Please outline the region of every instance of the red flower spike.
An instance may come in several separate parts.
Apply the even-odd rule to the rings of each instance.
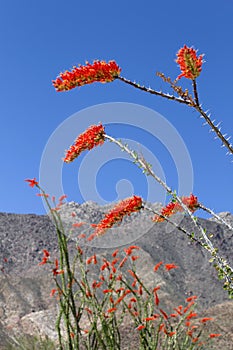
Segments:
[[[168,314],[167,316],[166,312],[161,309],[159,309],[159,310],[163,316],[166,321],[168,318]]]
[[[197,313],[195,313],[191,312],[186,318],[187,320],[191,320],[190,319],[197,316]]]
[[[156,292],[154,295],[154,302],[156,306],[158,306],[160,301],[158,296]]]
[[[136,304],[137,300],[137,299],[133,297],[129,300],[132,302],[135,302]]]
[[[136,261],[138,258],[139,260],[139,256],[132,255],[131,257],[132,261]]]
[[[193,295],[195,296],[188,297],[186,300],[186,302],[190,302],[198,298],[196,297],[198,296]]]
[[[173,309],[180,315],[184,314],[183,313],[182,311],[183,307],[184,306],[180,305],[176,308]]]
[[[121,223],[123,217],[127,215],[131,215],[131,213],[139,211],[142,207],[142,201],[141,197],[137,196],[134,196],[127,198],[118,203],[115,207],[106,214],[105,215],[104,219],[98,224],[95,230],[94,235],[99,236],[103,235],[110,228],[115,224],[117,223],[117,224]],[[136,246],[128,247],[129,253],[134,249],[140,249]],[[129,255],[131,254],[126,254]]]
[[[136,274],[131,270],[128,270],[128,273],[134,278],[136,278]]]
[[[49,257],[50,255],[50,253],[45,249],[43,250],[44,256],[45,257]]]
[[[110,313],[114,312],[118,309],[115,307],[108,309],[107,312]]]
[[[38,185],[38,181],[37,183],[36,178],[32,179],[26,179],[25,181],[29,183],[29,186],[33,188],[33,187]]]
[[[55,266],[54,269],[52,271],[54,276],[57,275],[65,273],[64,272],[64,270],[58,270],[58,259],[55,259],[55,264],[54,262]]]
[[[86,223],[83,222],[80,222],[72,224],[73,227],[80,227],[84,225]]]
[[[112,253],[112,257],[115,258],[119,252],[119,249],[117,249]]]
[[[105,83],[114,81],[120,74],[121,68],[117,65],[115,61],[110,61],[108,62],[96,60],[92,64],[88,63],[84,66],[80,65],[77,67],[73,67],[72,71],[66,71],[60,74],[58,78],[52,82],[54,87],[58,91],[65,91],[70,90],[76,87],[97,82]]]
[[[102,291],[104,294],[111,293],[113,292],[113,289],[106,289]]]
[[[185,77],[189,79],[193,80],[199,76],[201,72],[202,68],[203,60],[203,54],[198,57],[197,56],[197,50],[194,49],[186,46],[185,44],[184,47],[179,50],[177,54],[177,59],[176,61],[178,64],[182,73],[179,75],[177,79],[180,79],[181,77]]]
[[[134,279],[134,280],[131,285],[133,287],[135,287],[137,283],[137,279]]]
[[[77,246],[77,248],[79,255],[83,255],[83,251],[80,246]]]
[[[158,286],[153,289],[153,293],[157,292],[161,287],[162,286]]]
[[[41,262],[37,265],[40,265],[38,266],[46,264],[48,259],[49,259],[50,255],[48,251],[45,249],[44,248],[43,253],[44,255]]]
[[[177,213],[178,212],[183,212],[184,210],[182,206],[176,201],[173,201],[169,203],[168,202],[167,206],[161,209],[161,215],[155,215],[152,221],[157,222],[161,222],[165,220],[164,217],[169,217]],[[181,197],[181,201],[186,205],[191,212],[193,212],[198,209],[198,201],[197,197],[192,194],[188,197]]]
[[[209,337],[212,338],[218,337],[222,336],[222,334],[218,334],[213,333],[209,334]]]
[[[204,317],[206,318],[202,318],[200,321],[200,323],[206,323],[207,321],[211,321],[214,319],[210,317]]]
[[[160,324],[159,328],[159,332],[163,330],[164,330],[165,326],[163,323],[161,324]]]
[[[194,305],[194,301],[192,301],[184,308],[183,312],[184,314],[189,310],[192,305]]]
[[[128,257],[124,257],[120,263],[119,266],[119,268],[123,267],[125,263],[128,259]]]
[[[178,268],[178,266],[172,263],[173,264],[165,264],[165,269],[168,271],[175,268]]]
[[[153,316],[149,317],[144,318],[144,321],[148,321],[146,322],[151,321],[157,320],[155,319],[158,317]]]
[[[172,336],[176,334],[176,331],[174,331],[169,333],[168,332],[168,336],[172,337]]]
[[[163,263],[162,261],[160,262],[154,266],[153,270],[156,272]]]
[[[51,298],[53,295],[54,297],[54,295],[57,291],[57,289],[52,289],[50,293]]]
[[[123,279],[122,274],[119,274],[116,278],[117,281],[122,281],[122,277]]]
[[[140,295],[144,294],[143,293],[142,285],[140,285],[138,289],[138,294]]]
[[[145,325],[140,325],[135,329],[139,331],[145,328]]]
[[[78,136],[73,145],[70,146],[69,150],[66,151],[66,156],[65,154],[64,162],[69,163],[79,156],[82,152],[86,150],[90,150],[95,147],[104,143],[104,138],[105,132],[104,128],[102,124],[98,124],[100,125],[94,125],[90,126],[87,130]]]

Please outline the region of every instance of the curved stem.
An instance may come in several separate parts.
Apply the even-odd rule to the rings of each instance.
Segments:
[[[217,137],[221,140],[223,145],[228,149],[229,153],[233,154],[233,147],[231,143],[229,141],[229,137],[227,140],[225,137],[221,132],[217,125],[216,127],[209,117],[202,109],[200,105],[194,105],[193,108],[195,108],[203,117],[206,121],[209,126],[210,126],[211,130],[212,130],[216,133]]]
[[[176,97],[173,95],[166,94],[160,91],[157,91],[147,87],[143,86],[140,85],[125,78],[120,76],[115,77],[125,83],[130,85],[136,88],[154,95],[160,96],[167,99],[176,101],[183,104],[189,105],[192,103],[191,101],[182,99],[183,98]]]
[[[154,173],[150,166],[142,157],[140,158],[136,152],[129,149],[127,145],[122,144],[119,140],[117,140],[110,136],[105,134],[104,137],[112,142],[116,144],[123,150],[130,155],[139,166],[141,168],[143,168],[144,172],[148,175],[150,175],[180,204],[184,210],[188,215],[201,234],[205,242],[202,246],[209,251],[213,258],[216,262],[220,270],[223,272],[225,279],[231,290],[233,290],[233,282],[229,274],[229,269],[233,274],[233,269],[226,263],[222,257],[218,255],[217,251],[208,237],[205,231],[201,225],[196,219],[193,214],[189,209],[183,202],[180,197],[175,195],[171,189],[171,188]]]
[[[199,203],[198,205],[200,206],[198,207],[212,215],[217,221],[223,224],[229,228],[229,229],[233,231],[233,227],[222,218],[218,215],[216,214],[210,209],[204,206],[203,204]]]

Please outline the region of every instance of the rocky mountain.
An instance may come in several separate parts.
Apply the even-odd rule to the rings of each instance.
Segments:
[[[219,341],[222,349],[233,349],[232,324],[229,320],[233,318],[233,306],[217,277],[216,271],[209,261],[210,255],[193,242],[183,233],[170,224],[163,223],[152,223],[151,218],[154,214],[150,211],[145,211],[126,217],[120,226],[109,231],[100,239],[87,242],[78,238],[81,233],[90,234],[94,229],[89,225],[97,223],[102,219],[104,214],[111,206],[100,206],[92,202],[81,204],[70,202],[61,207],[60,212],[67,234],[70,238],[69,247],[71,254],[75,253],[77,240],[87,256],[91,256],[94,252],[99,256],[108,258],[116,247],[123,247],[135,244],[141,247],[137,270],[147,285],[155,282],[153,267],[160,261],[177,264],[179,268],[166,274],[158,272],[157,280],[163,287],[161,293],[167,306],[180,305],[188,295],[197,295],[199,299],[199,309],[202,314],[215,316],[216,320],[214,331],[224,333],[224,339]],[[43,266],[38,266],[43,256],[42,250],[46,249],[50,252],[51,256],[58,257],[58,251],[55,228],[49,216],[44,215],[0,213],[0,349],[4,349],[10,337],[18,332],[28,334],[38,334],[55,339],[54,322],[56,311],[56,300],[48,295],[53,287],[53,281],[47,269]],[[212,237],[214,244],[218,248],[221,255],[233,265],[233,233],[224,225],[211,218],[209,220],[197,219]],[[174,218],[176,223],[183,227],[189,232],[193,232],[198,235],[195,227],[186,216],[179,215]],[[219,214],[233,226],[233,216],[229,213]],[[154,210],[159,210],[160,204],[147,204]],[[82,226],[72,225],[83,222]],[[94,278],[96,272],[94,268],[92,273]]]

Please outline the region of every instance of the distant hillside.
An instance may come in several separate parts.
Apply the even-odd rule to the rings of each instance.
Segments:
[[[58,256],[55,228],[48,216],[40,216],[33,214],[18,214],[0,213],[0,330],[0,344],[6,341],[7,335],[16,330],[31,334],[36,333],[39,329],[41,334],[54,338],[56,334],[53,328],[53,323],[55,312],[55,300],[48,297],[53,285],[51,277],[44,266],[38,266],[43,254],[42,250],[47,249],[53,257]],[[223,317],[233,318],[232,304],[217,277],[216,271],[209,262],[210,256],[196,244],[191,242],[184,234],[165,223],[151,223],[151,213],[143,212],[142,214],[129,216],[116,231],[110,231],[98,241],[93,241],[91,246],[82,245],[88,257],[95,252],[100,255],[108,257],[118,245],[129,245],[133,243],[141,247],[141,258],[138,264],[138,271],[148,285],[154,282],[153,266],[160,261],[167,263],[174,263],[180,267],[168,274],[158,273],[157,278],[164,286],[161,292],[167,305],[180,305],[188,295],[199,295],[200,310],[208,309],[215,313],[215,309],[230,313]],[[78,228],[72,228],[73,222],[97,223],[102,218],[104,213],[110,206],[102,207],[92,202],[88,202],[81,205],[72,202],[64,205],[61,209],[61,213],[67,232],[71,238],[69,246],[71,252],[75,252],[75,242],[78,236],[82,232],[89,234],[91,230],[88,224]],[[199,219],[204,228],[213,235],[213,241],[223,256],[233,265],[233,233],[224,226],[212,220]],[[175,219],[190,232],[195,231],[193,225],[187,217],[179,216]],[[224,330],[227,341],[222,349],[232,349],[227,345],[232,333],[231,326],[226,324]],[[229,213],[221,213],[223,217],[233,224],[233,216]],[[155,203],[151,206],[155,209],[159,209],[160,205]],[[93,269],[93,279],[96,273]],[[221,305],[228,305],[226,309]],[[221,317],[220,311],[217,317]]]

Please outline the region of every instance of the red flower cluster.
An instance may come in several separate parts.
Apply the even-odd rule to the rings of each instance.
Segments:
[[[93,125],[89,127],[86,131],[78,136],[73,145],[70,146],[69,150],[66,151],[66,154],[64,159],[63,160],[68,163],[71,162],[81,154],[81,152],[85,151],[86,150],[90,150],[96,146],[100,145],[104,143],[104,136],[105,132],[104,128],[102,124],[98,125]]]
[[[84,66],[80,65],[77,67],[73,67],[72,71],[66,71],[60,74],[58,78],[53,81],[53,85],[57,91],[63,91],[70,90],[78,86],[89,84],[96,82],[100,82],[104,83],[111,82],[117,78],[120,75],[121,69],[116,63],[115,61],[109,61],[108,63],[104,61],[100,61],[96,60],[92,64],[88,63]]]
[[[176,201],[171,201],[166,207],[162,208],[161,213],[161,215],[155,215],[153,219],[152,220],[156,222],[161,222],[165,220],[164,217],[169,217],[173,215],[178,212],[183,212],[184,210],[182,206]],[[184,204],[188,207],[191,212],[194,212],[198,207],[198,202],[197,197],[192,194],[188,197],[182,197],[181,199],[183,203]]]
[[[96,228],[94,232],[88,239],[88,240],[92,240],[95,236],[99,236],[105,234],[106,230],[110,228],[116,223],[120,223],[125,215],[130,215],[131,213],[139,211],[142,207],[142,201],[141,197],[137,196],[133,196],[119,202],[111,211],[106,214],[104,218],[100,223],[96,225]]]
[[[203,58],[203,54],[198,57],[197,56],[197,50],[190,48],[185,45],[184,46],[184,47],[179,50],[177,54],[177,59],[176,61],[178,64],[182,73],[179,75],[177,79],[180,79],[181,77],[185,77],[193,80],[199,76],[202,69]]]
[[[45,248],[43,251],[43,256],[42,261],[37,265],[42,265],[46,264],[49,258],[50,258],[50,254]]]
[[[26,182],[28,182],[30,187],[33,187],[38,185],[38,181],[37,183],[36,178],[32,179],[25,179]]]

